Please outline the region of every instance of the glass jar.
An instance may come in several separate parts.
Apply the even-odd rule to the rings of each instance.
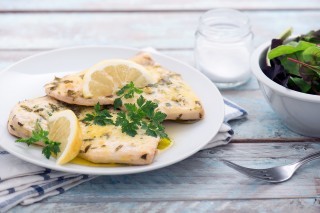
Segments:
[[[200,18],[200,19],[196,34],[194,54],[197,68],[213,81],[219,88],[228,88],[237,86],[247,82],[251,75],[250,68],[250,56],[253,45],[253,33],[252,35],[249,19],[246,15],[236,10],[230,9],[215,9],[205,12]]]

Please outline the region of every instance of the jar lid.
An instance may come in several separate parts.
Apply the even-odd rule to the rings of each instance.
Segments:
[[[215,41],[228,41],[228,42],[240,40],[251,32],[250,20],[245,14],[239,11],[232,9],[214,9],[208,11],[201,16],[199,21],[198,32],[205,36],[208,39]]]

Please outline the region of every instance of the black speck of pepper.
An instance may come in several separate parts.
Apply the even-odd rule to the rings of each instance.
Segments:
[[[147,87],[154,87],[154,88],[159,86],[155,84],[148,84]]]
[[[23,124],[19,122],[18,121],[18,125],[22,127],[24,124]]]
[[[141,160],[142,159],[146,160],[147,159],[147,155],[149,154],[145,154],[141,156]]]
[[[39,114],[39,116],[43,118],[44,120],[48,120],[43,116],[45,115]]]
[[[51,92],[52,91],[56,89],[57,87],[58,86],[53,86],[51,87],[50,88]]]
[[[69,83],[73,83],[73,81],[71,80],[65,80],[62,82],[66,84]]]
[[[109,133],[106,133],[102,136],[104,136],[108,139],[110,137]]]
[[[53,112],[56,111],[60,110],[59,109],[59,107],[51,103],[49,103],[49,105]]]
[[[33,110],[27,106],[23,105],[20,106],[20,107],[29,112],[32,112]]]
[[[116,147],[115,151],[117,152],[118,151],[124,146],[122,145],[118,145],[120,146]]]
[[[58,82],[62,79],[60,78],[55,76],[54,81],[58,81]]]
[[[40,112],[44,110],[43,108],[42,108],[40,108],[33,111],[37,113],[38,112]]]
[[[183,114],[179,114],[179,116],[175,119],[180,120],[182,116],[182,115]]]
[[[89,138],[87,139],[83,139],[83,141],[87,142],[88,141],[92,141],[94,139]]]
[[[67,96],[74,96],[76,94],[75,91],[71,90],[67,90]]]
[[[202,113],[199,113],[199,118],[201,119],[203,117]]]
[[[106,145],[102,145],[101,148],[106,147]]]
[[[10,126],[13,131],[15,131],[15,127],[14,129],[13,125],[10,125]]]
[[[99,147],[92,147],[91,150],[98,148]]]
[[[84,151],[85,154],[90,148],[91,146],[91,144],[87,146],[86,147]]]
[[[199,106],[200,108],[202,106],[200,102],[201,101],[195,101],[195,104]]]

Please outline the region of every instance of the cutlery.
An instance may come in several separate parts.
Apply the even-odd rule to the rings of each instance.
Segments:
[[[221,160],[224,164],[228,166],[249,177],[269,182],[276,183],[283,182],[289,180],[293,175],[296,171],[298,169],[303,165],[309,162],[320,158],[320,151],[316,152],[306,156],[298,161],[297,162],[286,165],[263,169],[256,169],[244,167],[236,164],[227,160]]]

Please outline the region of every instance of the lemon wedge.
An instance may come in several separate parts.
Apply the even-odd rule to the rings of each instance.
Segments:
[[[69,110],[64,110],[53,114],[49,119],[49,125],[48,123],[49,131],[49,136],[48,134],[49,139],[53,141],[60,142],[60,151],[57,156],[57,164],[61,165],[67,163],[73,159],[77,156],[80,150],[82,143],[81,131],[78,119],[77,118],[73,111]]]
[[[148,70],[142,66],[132,61],[119,59],[113,59],[111,60],[105,60],[99,63],[88,69],[84,76],[83,90],[83,94],[85,98],[97,98],[103,96],[109,96],[114,94],[125,85],[131,82],[133,82],[136,87],[141,88],[146,86],[146,85],[155,83],[156,77]]]

